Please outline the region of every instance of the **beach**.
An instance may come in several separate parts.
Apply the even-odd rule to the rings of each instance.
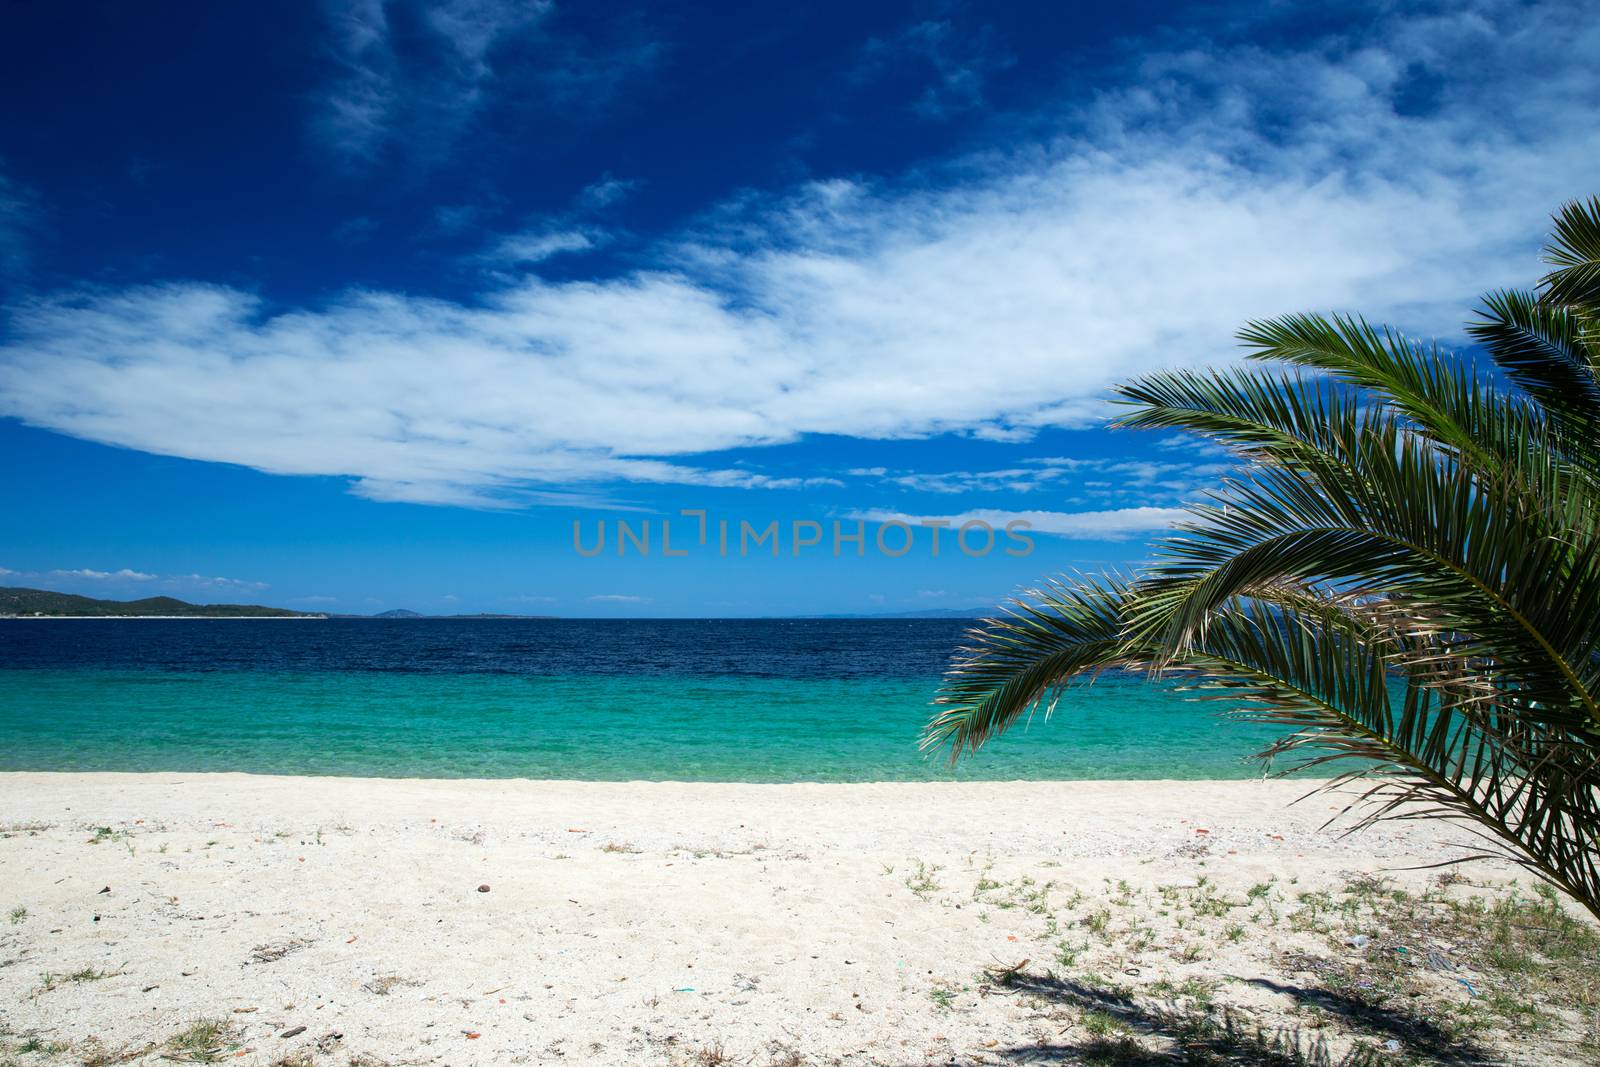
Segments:
[[[912,1064],[1066,1062],[1121,1041],[1168,1049],[1202,1018],[1231,1019],[1243,1048],[1285,1029],[1342,1051],[1353,1041],[1417,1057],[1457,1039],[1447,1020],[1474,1017],[1503,979],[1478,961],[1458,910],[1528,892],[1508,865],[1475,862],[1457,876],[1402,868],[1446,860],[1463,832],[1428,823],[1387,824],[1347,836],[1322,826],[1345,802],[1289,781],[775,784],[358,779],[228,774],[15,773],[0,781],[0,1038],[15,1063],[220,1061],[256,1064]],[[1583,1019],[1555,1005],[1536,1037],[1480,1025],[1469,1036],[1505,1062],[1582,1062]],[[1404,1005],[1359,1018],[1310,993],[1346,973],[1405,984]],[[1397,934],[1398,900],[1412,925]]]

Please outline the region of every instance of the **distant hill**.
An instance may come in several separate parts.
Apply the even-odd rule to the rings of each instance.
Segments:
[[[394,609],[375,614],[369,617],[381,619],[411,619],[424,618],[423,614],[407,609]]]
[[[0,616],[84,616],[107,617],[158,616],[226,618],[237,617],[324,618],[321,614],[300,612],[256,605],[221,604],[199,605],[168,597],[154,597],[128,601],[105,600],[45,590],[12,587],[0,589]]]

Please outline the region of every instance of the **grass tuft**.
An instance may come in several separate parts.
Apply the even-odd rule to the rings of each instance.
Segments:
[[[168,1039],[165,1046],[173,1056],[187,1062],[204,1063],[219,1062],[225,1054],[235,1049],[236,1034],[232,1024],[225,1020],[215,1019],[201,1019],[194,1022]]]
[[[114,976],[120,972],[103,971],[90,967],[86,967],[79,970],[65,974],[46,972],[42,974],[39,992],[46,993],[67,984],[78,984],[103,980]]]

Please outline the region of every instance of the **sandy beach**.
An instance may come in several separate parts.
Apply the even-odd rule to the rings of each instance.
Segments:
[[[1446,859],[1461,831],[1394,823],[1347,837],[1321,827],[1341,802],[1321,795],[1290,807],[1307,785],[1288,782],[1117,782],[819,785],[390,780],[191,774],[0,774],[0,1063],[236,1062],[250,1064],[918,1064],[1066,1062],[1194,1040],[1201,1020],[1229,1020],[1211,1044],[1246,1057],[1275,1040],[1325,1041],[1336,1054],[1358,1044],[1407,1061],[1433,1062],[1468,1040],[1491,1062],[1587,1062],[1584,1014],[1552,1000],[1535,1028],[1490,1010],[1493,996],[1538,997],[1487,965],[1461,915],[1519,893],[1511,867],[1477,862],[1455,876],[1399,868]]]

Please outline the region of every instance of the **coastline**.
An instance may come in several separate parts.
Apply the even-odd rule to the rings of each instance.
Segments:
[[[745,783],[717,781],[308,776],[232,772],[0,771],[0,808],[12,822],[59,818],[68,811],[78,823],[137,818],[198,828],[252,813],[290,821],[333,821],[393,830],[432,824],[446,813],[452,822],[521,827],[517,835],[558,843],[575,819],[591,824],[590,833],[630,831],[661,838],[688,833],[722,834],[738,828],[779,841],[783,847],[815,846],[872,853],[918,843],[959,850],[1004,844],[1008,850],[1054,855],[1149,855],[1185,844],[1202,821],[1212,847],[1258,846],[1264,854],[1282,853],[1288,845],[1267,835],[1292,835],[1292,845],[1330,855],[1413,856],[1430,853],[1450,838],[1421,823],[1388,823],[1353,839],[1325,825],[1354,794],[1311,795],[1321,780],[1203,779],[1130,779]],[[1030,813],[1020,825],[1008,821],[1019,812]]]
[[[1346,800],[1322,795],[1291,805],[1308,785],[1281,781],[1128,781],[829,784],[309,778],[238,774],[2,772],[0,789],[0,909],[24,909],[25,920],[0,927],[0,999],[14,1033],[156,1057],[172,1033],[194,1020],[221,1020],[233,1062],[270,1064],[303,1052],[307,1062],[547,1063],[713,1063],[715,1049],[742,1063],[1005,1063],[994,1050],[1059,1040],[1065,1010],[988,989],[985,970],[1026,960],[1027,974],[1111,974],[1136,992],[1210,983],[1236,1008],[1264,1022],[1293,1018],[1297,960],[1328,949],[1329,938],[1294,920],[1311,893],[1333,898],[1377,877],[1414,895],[1438,885],[1437,871],[1402,869],[1447,858],[1456,833],[1429,823],[1388,824],[1348,836],[1322,826]],[[1450,894],[1506,893],[1512,869],[1480,862]],[[1443,979],[1441,996],[1466,995]],[[40,976],[93,975],[63,983]]]

